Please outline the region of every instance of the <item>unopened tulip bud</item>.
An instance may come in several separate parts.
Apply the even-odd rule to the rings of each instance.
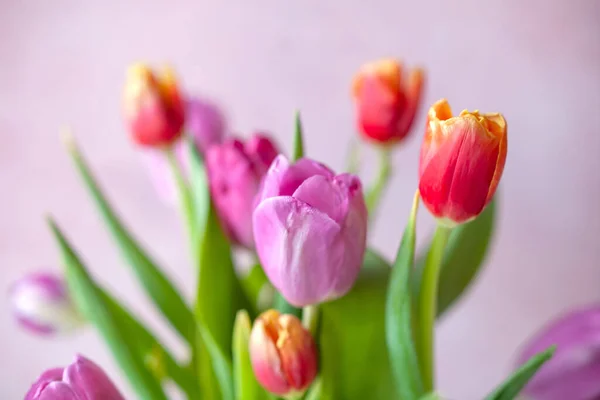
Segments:
[[[429,210],[441,223],[450,226],[470,221],[481,213],[494,196],[504,168],[507,149],[507,126],[504,117],[499,113],[481,114],[477,111],[471,112],[464,110],[458,116],[454,116],[447,101],[443,99],[435,103],[429,110],[427,127],[421,150],[419,172],[419,190],[423,202]]]
[[[358,128],[366,139],[382,144],[392,144],[397,143],[404,139],[409,132],[416,114],[420,105],[424,79],[424,74],[422,70],[417,68],[409,72],[407,80],[403,78],[402,66],[398,61],[391,59],[384,59],[364,65],[354,79],[353,88],[353,95],[356,106]]]
[[[181,136],[185,118],[185,104],[179,91],[174,74],[169,68],[160,74],[156,74],[146,66],[138,64],[129,68],[124,93],[124,113],[133,139],[137,144],[147,147],[160,148],[169,146]]]
[[[24,400],[124,400],[124,397],[120,394],[118,390],[101,368],[91,361],[81,356],[77,355],[73,363],[65,368],[53,368],[43,373],[32,386],[26,395]]]
[[[300,394],[308,388],[316,376],[318,367],[318,356],[316,346],[311,335],[302,325],[301,321],[293,315],[286,314],[282,315],[274,310],[269,310],[260,315],[256,320],[251,332],[249,343],[250,358],[255,375],[259,383],[268,391],[280,396],[288,396],[292,394]]]
[[[528,384],[523,392],[529,398],[537,400],[588,400],[600,398],[600,304],[587,308],[573,311],[553,321],[527,343],[519,356],[518,365],[522,364],[535,354],[544,350],[550,346],[555,345],[556,350],[552,358],[542,366],[538,372]]]
[[[63,280],[57,276],[49,273],[35,273],[23,277],[12,286],[9,292],[10,301],[15,317],[22,326],[34,333],[46,335],[68,333],[83,325],[84,321],[70,297]]]
[[[350,174],[337,175],[324,165],[306,158],[291,164],[281,154],[273,163],[264,179],[261,191],[257,197],[257,205],[253,217],[254,238],[257,252],[267,277],[289,303],[299,307],[335,299],[345,295],[352,287],[358,276],[366,248],[367,214],[361,183],[358,177]]]
[[[206,162],[211,193],[216,208],[226,232],[233,243],[249,248],[253,248],[252,214],[254,207],[254,198],[259,190],[262,178],[266,173],[271,163],[279,152],[275,145],[266,135],[256,134],[244,142],[237,139],[230,139],[220,144],[211,146],[206,153]]]

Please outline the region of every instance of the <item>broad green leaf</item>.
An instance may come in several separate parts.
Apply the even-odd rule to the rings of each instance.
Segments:
[[[136,393],[143,399],[155,400],[166,400],[167,398],[159,382],[145,365],[143,357],[136,342],[128,333],[127,327],[119,317],[111,312],[111,307],[107,304],[101,291],[96,285],[77,254],[55,222],[50,219],[49,224],[62,253],[66,280],[71,294],[78,307],[86,319],[93,323],[100,332],[111,350],[121,369],[127,377]]]
[[[253,307],[254,311],[261,312],[272,306],[275,294],[275,290],[268,280],[260,264],[254,264],[249,270],[247,274],[240,278],[240,282],[248,299]]]
[[[404,400],[418,400],[424,393],[422,378],[419,372],[419,364],[412,333],[411,296],[411,277],[413,269],[416,237],[415,227],[418,204],[418,195],[416,195],[410,217],[402,238],[393,267],[387,293],[386,310],[386,340],[389,353],[391,369],[394,377],[398,395]]]
[[[253,371],[249,353],[249,340],[251,329],[251,322],[248,313],[244,310],[240,310],[237,315],[234,328],[232,348],[233,350],[233,365],[235,388],[235,396],[236,400],[268,400],[270,397],[260,385],[256,379]]]
[[[441,268],[438,290],[437,312],[438,318],[456,302],[473,281],[479,272],[486,258],[494,231],[494,225],[497,203],[496,197],[482,213],[474,220],[468,223],[454,228],[449,238]],[[421,282],[422,272],[425,266],[426,252],[418,256],[413,288],[415,297],[418,292]]]
[[[371,248],[367,248],[363,262],[363,268],[378,268],[383,269],[387,271],[391,268],[389,262],[380,254],[375,250]]]
[[[518,369],[492,393],[485,398],[487,400],[514,400],[516,397],[544,363],[551,359],[555,351],[555,346],[551,346],[550,348],[533,356],[524,364]]]
[[[309,389],[306,394],[305,400],[321,400],[322,392],[322,381],[319,375],[317,377]]]
[[[68,147],[70,154],[75,163],[77,168],[96,204],[105,222],[109,228],[125,259],[130,264],[151,300],[181,336],[191,344],[195,342],[195,329],[193,315],[191,310],[175,287],[161,271],[127,230],[116,214],[101,190],[85,160],[72,139],[69,140]]]
[[[294,141],[293,156],[292,160],[295,161],[303,157],[304,157],[304,135],[303,128],[301,120],[300,112],[298,110],[295,115],[295,124]]]
[[[187,395],[189,399],[199,398],[200,396],[198,383],[191,370],[181,367],[166,348],[156,339],[152,333],[116,300],[101,287],[97,286],[104,300],[106,306],[112,314],[122,325],[130,343],[136,344],[147,365],[158,363],[157,367],[169,378],[179,386]]]
[[[214,340],[212,335],[209,330],[200,325],[198,327],[202,340],[205,345],[211,361],[213,370],[220,387],[220,397],[215,397],[211,395],[205,395],[205,398],[218,398],[222,400],[234,400],[234,385],[232,373],[232,366],[230,357],[223,352],[217,342]]]
[[[320,336],[319,335],[320,349],[321,400],[365,400],[388,400],[397,398],[390,370],[385,333],[385,312],[386,292],[391,267],[385,264],[380,266],[365,266],[352,290],[344,297],[321,305]],[[385,262],[377,258],[366,258],[365,262]]]

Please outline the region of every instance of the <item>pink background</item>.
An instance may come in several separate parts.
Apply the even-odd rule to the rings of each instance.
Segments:
[[[509,372],[515,349],[546,320],[569,307],[600,300],[600,156],[598,113],[600,109],[600,2],[594,1],[359,1],[275,1],[127,2],[2,1],[0,13],[0,204],[0,290],[5,291],[10,283],[26,271],[42,267],[58,268],[58,255],[42,216],[51,211],[92,266],[96,276],[119,294],[172,343],[175,339],[152,309],[112,245],[60,144],[58,129],[70,124],[110,195],[128,221],[189,296],[194,282],[176,213],[157,200],[138,152],[130,145],[120,116],[120,96],[126,65],[138,60],[173,63],[189,91],[211,96],[226,104],[232,128],[245,134],[256,128],[270,129],[289,150],[293,110],[298,106],[304,114],[309,154],[339,169],[344,165],[346,143],[354,136],[348,83],[361,63],[383,56],[403,57],[409,65],[422,64],[429,72],[426,103],[447,96],[457,112],[464,108],[504,112],[509,124],[509,152],[502,188],[500,229],[491,261],[470,293],[440,325],[438,333],[439,387],[451,399],[476,400]],[[1,399],[19,399],[42,369],[67,363],[75,352],[82,352],[105,366],[127,394],[131,393],[96,333],[92,329],[70,338],[43,340],[17,329],[6,306],[0,309]],[[416,172],[420,131],[395,155],[397,172],[370,240],[389,257],[394,253],[417,181]],[[422,211],[422,235],[430,229],[433,221]],[[364,161],[374,164],[371,151]],[[422,109],[417,126],[425,121]]]

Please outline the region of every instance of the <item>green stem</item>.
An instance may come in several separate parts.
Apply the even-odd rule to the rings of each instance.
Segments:
[[[194,236],[194,215],[192,194],[181,169],[174,151],[172,147],[164,151],[169,163],[170,167],[178,189],[178,196],[181,208],[181,212],[185,222],[188,235],[191,241]]]
[[[319,312],[319,308],[318,304],[313,304],[315,305],[310,305],[303,308],[302,319],[303,324],[306,329],[315,337],[317,332],[318,324]]]
[[[366,196],[366,203],[369,214],[369,219],[372,219],[379,205],[382,195],[390,180],[392,171],[391,158],[391,152],[389,147],[382,147],[379,152],[380,156],[379,172],[376,180],[372,187],[369,190]]]
[[[434,387],[434,335],[439,277],[441,264],[448,239],[452,229],[439,224],[436,229],[426,260],[418,298],[417,331],[416,340],[419,363],[425,391],[428,392],[432,391]]]

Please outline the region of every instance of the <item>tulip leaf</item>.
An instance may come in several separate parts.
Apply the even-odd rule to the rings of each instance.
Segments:
[[[256,379],[253,371],[249,353],[249,341],[251,330],[251,323],[247,311],[241,310],[237,315],[234,326],[232,347],[233,353],[233,365],[235,388],[235,400],[268,400],[270,397],[260,385]]]
[[[195,222],[193,244],[193,256],[198,269],[198,280],[195,313],[198,322],[203,331],[201,338],[212,361],[213,370],[220,384],[223,398],[229,393],[233,391],[232,387],[222,387],[231,380],[225,378],[225,373],[215,368],[224,369],[228,364],[231,369],[231,336],[235,317],[238,309],[249,309],[250,305],[237,278],[234,268],[230,244],[221,226],[215,207],[211,200],[205,168],[195,146],[190,142],[189,146],[190,156],[190,178]],[[212,379],[210,375],[204,375],[205,384]],[[207,365],[201,358],[202,367]],[[203,374],[208,373],[200,367]]]
[[[412,330],[411,288],[410,284],[414,263],[416,236],[416,215],[418,207],[418,195],[416,195],[410,217],[402,238],[391,274],[387,295],[386,308],[386,338],[391,368],[399,397],[406,400],[418,399],[425,394],[422,378],[419,372],[419,365]]]
[[[485,400],[513,400],[533,377],[536,373],[545,363],[551,359],[555,351],[555,346],[548,347],[548,349],[533,356],[524,364],[518,369],[492,393],[485,398]]]
[[[335,400],[339,399],[352,400],[388,400],[397,398],[393,384],[386,345],[385,328],[385,312],[386,292],[391,267],[380,258],[366,257],[364,263],[378,262],[384,264],[379,266],[364,266],[358,279],[351,291],[344,297],[321,305],[320,333],[319,337],[320,347],[321,400]]]
[[[295,123],[294,140],[293,155],[292,160],[296,161],[303,157],[304,157],[304,134],[303,129],[300,112],[298,110],[295,114]]]
[[[153,302],[179,334],[191,344],[195,342],[195,330],[193,314],[181,295],[175,287],[141,247],[120,220],[102,192],[84,158],[72,139],[68,139],[68,148],[77,168],[96,204],[104,220],[120,248],[122,254],[133,269],[148,295]]]
[[[128,335],[128,330],[119,315],[114,315],[112,307],[106,303],[102,291],[98,288],[82,263],[79,257],[55,222],[50,219],[49,224],[62,253],[66,279],[69,290],[76,304],[86,319],[93,323],[101,333],[111,350],[121,368],[129,380],[133,388],[141,398],[155,400],[166,400],[167,398],[160,384],[145,365],[143,357],[139,350],[139,345],[134,337]]]
[[[232,366],[230,357],[223,352],[219,345],[214,339],[210,331],[201,325],[199,325],[198,328],[204,345],[205,345],[211,361],[213,370],[220,387],[220,395],[219,399],[226,400],[234,400],[234,391],[232,371]],[[213,395],[205,395],[205,398],[217,398]]]
[[[455,303],[471,284],[479,272],[487,256],[494,230],[494,225],[497,203],[496,197],[476,219],[453,229],[447,244],[444,257],[442,261],[438,290],[437,311],[438,318]],[[416,299],[421,283],[422,273],[425,267],[426,253],[422,253],[417,260],[413,290],[413,294]]]
[[[248,272],[244,276],[240,276],[240,283],[247,298],[250,300],[253,311],[261,312],[271,307],[274,297],[276,291],[268,280],[263,270],[261,265],[257,263],[251,266]]]

